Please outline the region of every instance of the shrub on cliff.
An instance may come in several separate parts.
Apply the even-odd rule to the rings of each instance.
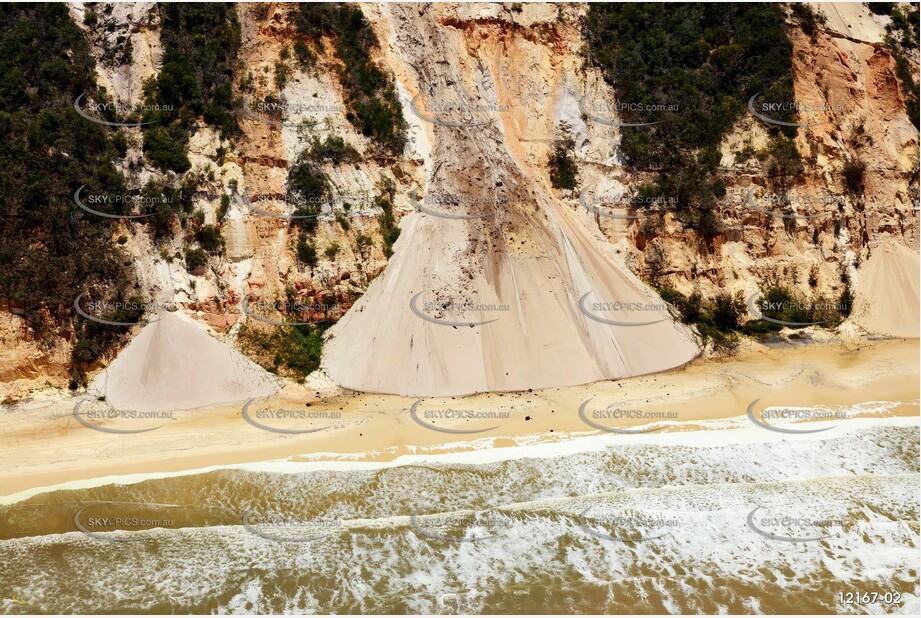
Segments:
[[[0,297],[22,308],[24,320],[39,340],[52,340],[73,326],[72,387],[85,384],[85,367],[106,353],[123,336],[124,328],[100,325],[90,326],[74,316],[73,304],[78,295],[89,290],[97,300],[102,297],[126,298],[134,282],[130,269],[113,239],[113,222],[78,209],[73,195],[82,185],[98,193],[124,194],[124,179],[111,162],[120,156],[113,140],[114,131],[78,116],[72,102],[84,92],[93,100],[103,99],[95,84],[95,67],[86,39],[63,4],[0,4],[0,204]]]
[[[792,46],[787,37],[783,8],[777,4],[709,3],[591,3],[585,25],[590,60],[602,69],[607,82],[612,85],[622,106],[618,119],[631,123],[656,123],[649,126],[622,128],[621,154],[632,167],[660,172],[659,186],[664,190],[675,183],[669,178],[681,173],[697,179],[706,187],[715,188],[709,177],[716,169],[705,152],[714,150],[746,110],[749,98],[759,94],[760,102],[792,102]],[[696,191],[686,192],[671,202],[686,226],[710,235],[720,227],[712,208],[716,201]],[[771,129],[792,136],[796,129]],[[778,120],[788,120],[792,112],[777,114]],[[697,172],[704,168],[704,178]]]
[[[161,5],[161,38],[164,50],[163,65],[157,77],[145,87],[145,122],[152,122],[144,128],[144,150],[150,160],[161,169],[183,172],[190,168],[185,152],[190,134],[198,118],[221,131],[221,137],[231,137],[240,132],[233,107],[232,90],[233,67],[240,44],[240,28],[233,5],[228,3],[167,3]]]
[[[560,127],[558,136],[554,141],[548,164],[552,187],[559,189],[572,190],[578,186],[577,177],[578,169],[574,159],[575,142],[569,131],[569,127],[564,124]]]
[[[364,135],[374,140],[392,154],[397,155],[402,152],[405,142],[405,124],[402,117],[402,110],[391,78],[371,58],[372,49],[379,45],[377,38],[358,5],[343,3],[300,3],[294,15],[294,23],[300,34],[316,45],[322,35],[333,38],[337,55],[344,65],[338,69],[339,80],[345,92],[347,108],[347,119]],[[300,47],[296,45],[295,50],[299,57],[312,60],[312,55],[304,52],[306,46]]]

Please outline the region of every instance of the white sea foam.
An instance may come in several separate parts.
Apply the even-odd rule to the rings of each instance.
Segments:
[[[908,614],[917,596],[918,533],[910,523],[917,515],[917,473],[892,476],[804,480],[795,482],[676,487],[525,503],[503,508],[515,523],[487,542],[454,544],[434,543],[412,529],[403,515],[372,522],[351,522],[340,532],[315,543],[291,544],[268,542],[237,526],[147,531],[156,543],[107,543],[70,533],[0,542],[0,554],[11,576],[0,584],[0,597],[27,599],[36,613],[111,611],[118,608],[153,611],[167,603],[185,613],[312,612],[365,613],[443,613],[456,611],[506,613],[546,602],[547,610],[586,610],[694,613],[758,611],[757,603],[788,610],[807,600],[830,610],[836,586],[905,591],[908,604],[892,610]],[[818,516],[851,516],[855,523],[832,537],[815,543],[782,543],[755,533],[746,524],[746,514],[758,503],[788,510],[804,506]],[[598,510],[649,509],[682,516],[683,524],[657,539],[640,543],[610,542],[584,533],[577,516],[588,505]],[[34,557],[50,554],[64,548],[67,559],[49,571]]]

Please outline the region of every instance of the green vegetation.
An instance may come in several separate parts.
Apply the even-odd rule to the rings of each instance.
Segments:
[[[96,101],[104,99],[96,87],[94,62],[83,34],[70,17],[64,4],[0,4],[0,196],[0,298],[22,309],[25,321],[37,339],[49,341],[70,329],[74,299],[86,290],[96,300],[128,297],[135,280],[113,238],[116,224],[78,209],[72,197],[84,183],[91,190],[108,193],[124,193],[124,179],[110,162],[119,157],[110,130],[79,117],[73,109],[73,100],[85,92]],[[109,350],[128,329],[87,323],[80,318],[74,322],[71,386],[84,385],[86,367]]]
[[[897,3],[893,2],[867,2],[866,5],[874,14],[881,15],[890,15]]]
[[[323,204],[328,202],[330,191],[329,181],[321,166],[324,163],[338,164],[357,161],[359,157],[357,152],[339,136],[328,136],[322,142],[315,136],[310,146],[301,153],[296,164],[288,174],[288,190],[301,202],[293,214],[299,218],[294,219],[294,224],[299,230],[296,250],[299,260],[312,268],[318,264],[317,251],[314,243],[307,238],[314,233],[318,224],[318,217],[322,209]],[[348,230],[348,223],[341,214],[337,214],[337,220],[344,221],[343,229]],[[389,216],[392,222],[392,211]]]
[[[917,128],[921,127],[921,107],[919,107],[918,86],[914,79],[910,62],[902,52],[895,52],[896,64],[896,72],[902,85],[903,93],[905,100],[906,113],[908,114],[910,120]]]
[[[320,366],[324,332],[335,323],[329,314],[329,309],[342,303],[339,297],[312,299],[299,299],[293,287],[286,289],[284,302],[277,303],[282,315],[282,320],[289,322],[300,322],[300,324],[267,329],[262,325],[251,321],[244,324],[239,332],[238,342],[245,353],[264,368],[274,373],[301,381]],[[316,250],[314,246],[301,240],[298,247],[299,258],[302,250],[310,253],[309,260],[316,261]],[[317,311],[323,312],[318,320]]]
[[[120,344],[126,331],[124,327],[112,326],[93,321],[81,319],[75,322],[74,328],[75,334],[75,342],[71,354],[70,389],[87,386],[86,368],[99,359],[104,353]],[[142,319],[143,311],[139,307],[143,306],[145,301],[140,296],[132,296],[128,299],[127,308],[122,308],[106,313],[103,319],[110,321],[129,324],[136,323]]]
[[[764,317],[775,320],[797,324],[820,323],[822,327],[830,328],[836,326],[850,314],[853,297],[850,287],[846,286],[836,302],[819,296],[810,297],[798,294],[780,286],[771,286],[755,301],[755,306]],[[784,325],[761,319],[754,319],[745,324],[744,331],[748,335],[761,336],[779,331],[785,328],[805,328],[805,326]]]
[[[186,267],[189,272],[195,274],[195,272],[203,270],[208,265],[208,256],[206,252],[200,248],[191,248],[186,251],[185,256]]]
[[[319,202],[327,198],[329,190],[328,180],[324,172],[317,166],[313,164],[308,160],[302,158],[289,174],[288,181],[289,188],[295,193],[306,200],[312,202]]]
[[[792,75],[792,46],[786,35],[783,10],[778,4],[636,3],[629,4],[591,3],[585,25],[590,57],[617,91],[617,99],[626,106],[618,115],[623,122],[659,124],[622,130],[621,152],[631,166],[660,172],[656,192],[674,208],[685,225],[706,235],[720,229],[711,208],[716,204],[712,176],[720,162],[717,147],[724,136],[745,112],[749,98],[759,93],[759,103],[793,102]],[[778,120],[792,120],[793,110],[771,114]],[[792,137],[796,130],[771,128]]]
[[[383,188],[383,192],[375,198],[375,206],[381,209],[382,213],[378,218],[383,241],[383,251],[385,256],[389,258],[393,253],[392,248],[399,236],[401,230],[397,225],[395,217],[393,213],[393,201],[395,194],[395,186],[388,179]]]
[[[294,220],[300,232],[300,244],[307,245],[306,236],[314,232],[318,224],[318,218],[323,204],[327,202],[330,195],[330,183],[320,164],[326,162],[337,164],[358,161],[359,154],[339,136],[328,136],[322,142],[315,136],[310,146],[301,153],[296,164],[288,174],[288,189],[301,202],[294,213],[298,218]],[[302,262],[316,266],[315,249],[313,260],[301,258]],[[299,243],[299,255],[301,251]]]
[[[191,164],[186,154],[186,149],[188,138],[185,129],[176,125],[171,129],[166,127],[152,126],[144,130],[144,151],[147,159],[157,167],[163,170],[170,170],[180,173],[186,172],[191,168]]]
[[[405,143],[405,124],[402,118],[402,111],[391,79],[371,58],[371,50],[379,45],[375,34],[358,6],[346,3],[300,3],[293,18],[297,31],[315,46],[319,46],[321,37],[332,37],[336,52],[343,65],[338,70],[340,82],[345,92],[348,109],[347,118],[362,134],[372,139],[394,155],[400,155]],[[295,53],[301,61],[309,60],[312,56],[296,45]]]
[[[845,187],[850,194],[857,196],[862,195],[864,191],[866,167],[866,164],[861,159],[848,159],[843,166],[842,173]]]
[[[566,123],[561,123],[558,136],[555,140],[553,149],[548,162],[552,187],[559,189],[572,190],[577,187],[577,177],[578,169],[574,159],[575,142]]]
[[[316,56],[312,50],[302,41],[297,41],[294,46],[294,50],[295,56],[301,65],[307,68],[313,68],[316,63]]]
[[[764,171],[777,193],[784,194],[792,185],[794,178],[802,174],[805,169],[800,155],[793,140],[783,135],[777,135],[771,141],[766,149],[758,152],[756,156],[761,160],[764,166]]]
[[[357,162],[360,158],[359,153],[339,136],[328,136],[322,142],[314,135],[310,149],[306,154],[306,158],[315,162],[330,162],[334,164],[348,163]]]
[[[289,68],[282,60],[275,65],[275,71],[276,87],[280,92],[284,89],[287,83]]]
[[[356,245],[360,254],[364,260],[368,259],[367,251],[373,244],[373,239],[369,235],[359,232],[355,236]]]
[[[712,339],[715,349],[726,351],[734,350],[738,345],[741,334],[762,338],[786,328],[806,328],[802,326],[783,325],[763,319],[755,319],[748,309],[747,302],[741,292],[731,295],[725,292],[721,293],[714,299],[706,301],[696,292],[688,297],[665,285],[656,288],[662,299],[674,306],[682,323],[695,326],[704,343]],[[803,324],[820,322],[822,327],[833,328],[849,315],[854,297],[848,285],[836,301],[817,296],[810,297],[797,294],[781,286],[769,287],[755,302],[755,306],[764,317],[780,321]]]
[[[141,220],[147,224],[155,239],[172,236],[177,219],[182,226],[193,214],[193,195],[198,189],[201,179],[196,174],[186,174],[179,186],[175,187],[160,181],[151,181],[142,189],[141,194],[144,199],[141,212],[152,216]]]
[[[731,295],[724,291],[713,299],[705,302],[699,293],[695,292],[688,297],[667,286],[657,286],[657,290],[662,298],[676,308],[683,323],[695,326],[704,344],[712,340],[715,349],[725,352],[734,351],[738,346],[740,339],[739,333],[746,310],[745,300],[741,292]]]
[[[293,220],[302,235],[315,232],[318,222],[318,216],[329,195],[329,184],[325,173],[315,164],[303,158],[289,173],[288,182],[289,191],[299,199],[300,205],[295,209],[294,214],[298,218]]]
[[[669,174],[660,174],[653,185],[644,185],[642,193],[646,204],[661,204],[673,209],[677,217],[685,227],[696,230],[704,235],[714,235],[720,232],[722,227],[714,212],[716,201],[716,191],[721,191],[712,176],[716,169],[716,163],[712,157],[707,157],[716,150],[709,149],[697,156],[688,157],[682,166],[676,168]]]
[[[302,381],[311,373],[319,368],[322,354],[323,334],[334,322],[328,320],[321,322],[274,329],[268,333],[246,325],[240,331],[240,342],[244,351],[265,368],[274,373]]]
[[[797,20],[803,32],[809,36],[813,43],[816,41],[819,28],[825,25],[827,20],[824,14],[818,11],[808,4],[800,2],[793,2],[790,6],[792,13]]]
[[[921,108],[919,108],[918,84],[915,80],[911,62],[907,59],[919,48],[919,20],[921,16],[917,2],[904,10],[893,3],[870,3],[871,11],[874,4],[891,4],[889,11],[884,14],[889,14],[892,21],[887,27],[887,34],[884,40],[891,50],[896,61],[896,73],[901,84],[905,102],[906,111],[911,121],[916,128],[921,127]]]
[[[307,242],[304,238],[299,239],[296,247],[298,259],[312,268],[317,266],[318,262],[317,251],[315,245]]]
[[[213,255],[223,253],[225,246],[225,241],[222,236],[220,228],[214,225],[203,225],[195,234],[195,238],[202,249],[208,253]]]
[[[168,3],[161,6],[161,38],[164,49],[163,65],[159,75],[145,86],[145,101],[148,107],[143,115],[143,121],[157,121],[144,128],[144,152],[149,160],[163,170],[187,171],[191,166],[185,153],[190,135],[198,118],[219,129],[223,138],[232,137],[239,132],[234,112],[231,87],[234,63],[240,43],[240,28],[232,5],[225,3],[194,4],[190,3]]]
[[[850,286],[849,282],[846,282],[845,287],[838,299],[838,302],[836,308],[842,318],[845,319],[850,316],[855,298]]]
[[[919,16],[921,16],[918,3],[914,3],[907,7],[893,7],[889,14],[891,18],[891,22],[887,27],[887,33],[894,39],[897,44],[905,50],[917,49],[919,45],[918,32],[919,34]]]
[[[218,224],[224,220],[226,216],[229,211],[231,201],[229,196],[225,194],[221,194],[220,203],[216,213],[216,217]]]
[[[760,92],[759,101],[788,102],[793,100],[791,67],[792,46],[786,35],[782,7],[770,4],[614,3],[591,5],[586,23],[588,43],[593,60],[601,66],[607,80],[616,87],[619,100],[633,107],[621,113],[626,122],[662,122],[650,128],[623,132],[623,153],[634,166],[659,167],[672,163],[678,152],[716,146],[746,109],[748,98]]]

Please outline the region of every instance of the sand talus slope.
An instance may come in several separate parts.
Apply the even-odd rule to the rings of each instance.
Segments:
[[[919,324],[921,320],[919,285],[921,274],[921,264],[918,253],[895,241],[886,240],[872,252],[870,257],[860,269],[851,320],[871,334],[913,338],[919,337]]]
[[[435,122],[421,120],[408,109],[406,121],[424,125],[431,148],[424,198],[455,196],[459,204],[425,203],[466,218],[446,218],[418,212],[401,219],[402,232],[388,266],[367,292],[333,329],[324,350],[324,368],[337,383],[358,390],[420,396],[451,395],[498,390],[513,390],[582,383],[659,371],[681,365],[699,353],[695,338],[687,328],[673,321],[661,300],[611,255],[601,235],[591,233],[573,212],[558,200],[542,176],[512,155],[507,145],[509,127],[493,114],[476,112],[496,102],[492,75],[465,52],[456,29],[438,23],[433,13],[390,4],[381,10],[393,29],[391,42],[402,61],[392,68],[408,93],[424,95],[429,110],[452,110]],[[596,318],[627,323],[614,325],[589,317],[578,304],[587,293],[586,303],[634,303],[644,309],[592,311]],[[554,119],[544,118],[548,135],[552,135]],[[437,65],[423,60],[432,57],[450,59]]]
[[[273,376],[232,348],[213,337],[191,319],[169,312],[161,312],[154,321],[146,325],[109,366],[97,375],[90,386],[90,392],[106,398],[107,403],[117,408],[144,411],[189,409],[273,394],[279,390],[279,384]]]

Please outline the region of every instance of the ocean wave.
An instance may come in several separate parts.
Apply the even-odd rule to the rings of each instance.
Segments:
[[[918,473],[881,476],[849,476],[804,480],[650,488],[522,502],[499,507],[504,523],[486,540],[464,543],[430,537],[405,514],[343,521],[343,525],[304,542],[276,542],[253,534],[242,525],[119,533],[145,536],[139,543],[106,542],[75,532],[1,541],[0,550],[8,575],[0,585],[0,595],[8,612],[57,612],[350,613],[663,612],[797,613],[849,611],[837,605],[836,592],[854,589],[900,592],[906,601],[902,606],[870,609],[909,613],[918,595]],[[788,542],[759,534],[748,525],[748,514],[759,505],[777,515],[845,522],[829,536],[812,542]],[[640,513],[681,523],[648,540],[618,540],[616,527],[624,525],[623,513]],[[586,531],[585,509],[591,529],[613,535],[609,540]]]

